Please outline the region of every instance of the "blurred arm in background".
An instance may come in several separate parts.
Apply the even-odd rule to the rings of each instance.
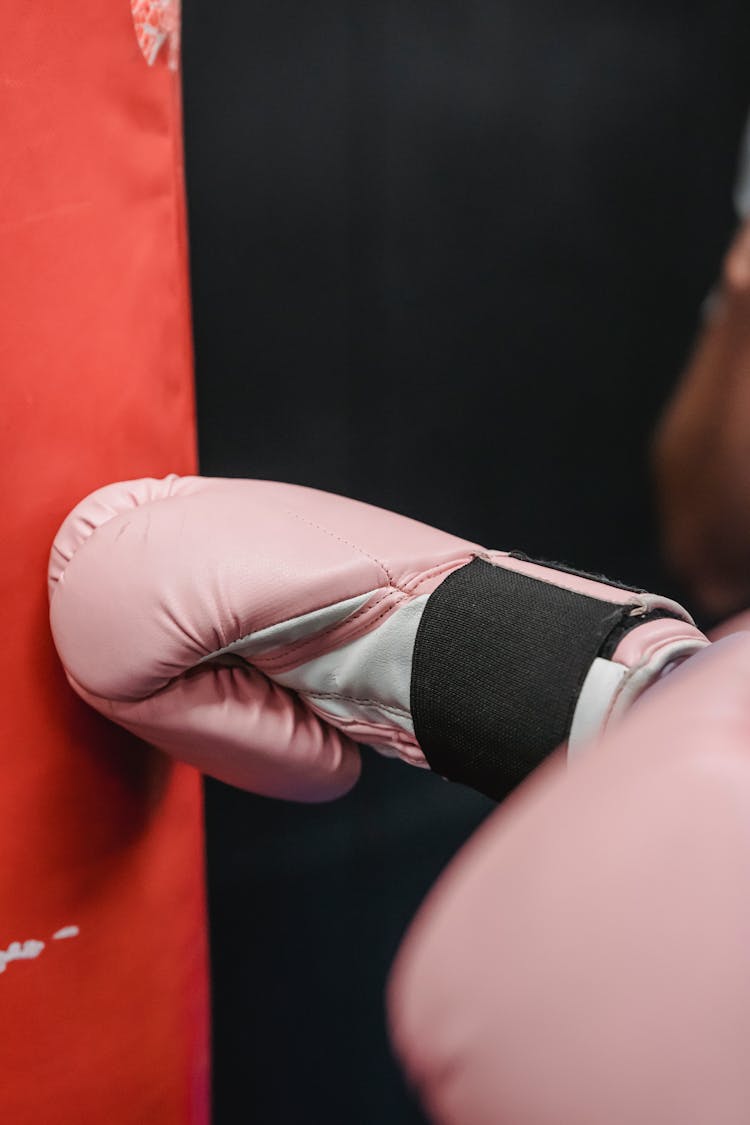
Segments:
[[[667,560],[705,613],[718,619],[750,605],[750,120],[745,135],[735,201],[741,222],[725,256],[718,285],[705,304],[705,319],[690,359],[656,433],[653,454],[663,547]]]

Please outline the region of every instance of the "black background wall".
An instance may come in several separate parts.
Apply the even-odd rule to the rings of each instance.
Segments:
[[[185,103],[201,460],[204,473],[296,480],[380,503],[496,546],[518,548],[672,591],[656,560],[645,456],[648,434],[679,369],[733,222],[730,194],[739,137],[750,99],[750,10],[745,1],[446,0],[279,0],[247,3],[186,0],[184,18]],[[305,809],[207,785],[213,963],[216,1125],[383,1125],[422,1121],[389,1057],[381,996],[388,965],[409,917],[436,874],[490,806],[467,791],[368,754],[364,777],[352,796],[331,806]]]

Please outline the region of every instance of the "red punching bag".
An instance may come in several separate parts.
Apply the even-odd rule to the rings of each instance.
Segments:
[[[177,50],[177,5],[170,0],[48,0],[38,4],[3,5],[0,44],[0,431],[2,435],[3,525],[0,565],[6,633],[0,652],[0,1014],[0,1121],[12,1125],[204,1125],[208,1116],[208,1021],[201,792],[198,775],[130,738],[79,703],[66,684],[53,650],[47,619],[46,565],[51,542],[62,518],[83,495],[110,480],[195,470],[195,445]]]

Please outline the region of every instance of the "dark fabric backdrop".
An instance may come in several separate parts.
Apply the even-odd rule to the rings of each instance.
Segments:
[[[201,460],[203,473],[291,479],[380,503],[497,547],[516,548],[675,592],[657,563],[644,456],[648,433],[686,354],[697,312],[732,226],[730,191],[743,118],[750,102],[750,10],[745,0],[490,1],[486,0],[281,0],[241,4],[186,0],[184,18],[185,103]],[[213,964],[216,1125],[399,1125],[422,1120],[389,1057],[382,1000],[387,967],[410,916],[437,873],[490,806],[474,794],[369,754],[363,779],[351,797],[330,806],[307,808],[262,800],[209,782],[207,802]]]

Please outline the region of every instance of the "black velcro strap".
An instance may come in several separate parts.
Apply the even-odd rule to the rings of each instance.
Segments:
[[[576,704],[585,678],[608,635],[622,623],[633,607],[604,602],[477,559],[451,574],[429,597],[416,637],[411,682],[411,708],[417,738],[431,768],[442,776],[462,782],[500,801],[551,752],[568,737]]]

